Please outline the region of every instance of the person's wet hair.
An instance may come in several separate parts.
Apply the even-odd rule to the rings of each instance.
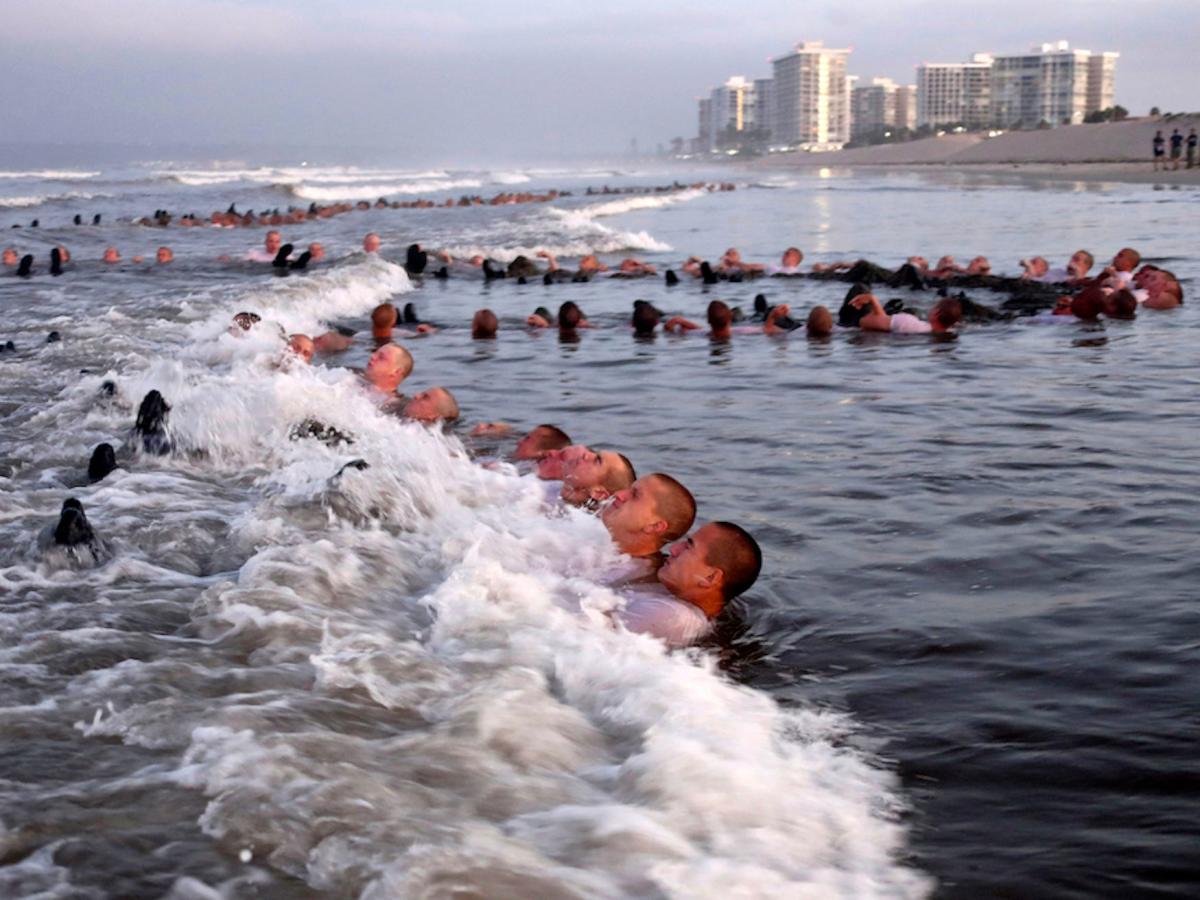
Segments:
[[[371,315],[373,334],[378,337],[385,337],[389,335],[392,328],[398,323],[398,312],[392,304],[385,303],[376,306]]]
[[[721,521],[712,523],[721,529],[723,539],[710,543],[706,557],[706,564],[720,569],[724,573],[723,598],[727,601],[743,593],[753,585],[761,571],[762,559],[761,549],[753,537],[741,527],[733,523]]]
[[[611,495],[619,491],[631,486],[637,477],[632,463],[624,454],[616,453],[622,465],[606,474],[601,484]]]
[[[30,277],[32,273],[32,268],[34,261],[34,256],[31,254],[26,254],[21,259],[19,263],[18,268],[15,274],[19,277]]]
[[[655,480],[657,488],[655,495],[655,511],[668,525],[660,536],[664,543],[676,540],[686,534],[694,522],[697,507],[694,497],[687,488],[671,476],[661,473],[656,473],[647,477]]]
[[[1114,293],[1107,298],[1104,308],[1105,315],[1111,318],[1120,319],[1136,319],[1138,305],[1136,297],[1129,290],[1122,290]]]
[[[577,328],[584,317],[582,312],[578,306],[574,301],[566,301],[560,306],[558,316],[559,329],[564,330],[573,330]]]
[[[51,249],[50,254],[50,273],[54,276],[58,276],[62,274],[62,255],[60,249],[56,247]]]
[[[478,339],[487,339],[496,337],[498,326],[498,318],[492,310],[485,308],[477,311],[474,315],[472,322],[472,337]]]
[[[635,304],[632,316],[632,323],[635,333],[639,335],[648,335],[653,334],[660,320],[659,312],[652,304],[643,301]]]
[[[666,287],[671,287],[677,285],[679,282],[679,278],[673,270],[667,269],[664,275],[664,279]]]
[[[860,309],[852,305],[852,301],[858,296],[870,293],[870,289],[865,283],[857,282],[849,288],[838,313],[837,324],[842,327],[853,328],[858,327],[861,320],[867,313],[866,308]]]
[[[821,304],[811,309],[806,321],[806,333],[811,337],[826,337],[832,334],[834,324],[831,312]]]
[[[962,320],[963,310],[961,302],[956,298],[948,297],[938,301],[931,310],[930,318],[936,321],[943,329],[950,330]]]
[[[732,313],[727,304],[719,300],[714,300],[710,302],[707,311],[707,320],[711,328],[715,331],[726,329],[732,324]]]
[[[532,439],[533,446],[531,449],[540,452],[563,449],[571,444],[569,436],[561,429],[556,426],[548,424],[540,424],[530,431],[528,437]]]
[[[1098,319],[1104,308],[1105,295],[1102,289],[1094,287],[1086,289],[1075,296],[1071,302],[1071,311],[1078,318],[1085,321],[1094,321]]]
[[[248,331],[256,324],[260,322],[261,318],[258,314],[251,312],[240,312],[232,318],[236,325],[243,330]]]
[[[404,305],[402,318],[403,324],[420,324],[421,321],[416,311],[415,303],[409,302]]]

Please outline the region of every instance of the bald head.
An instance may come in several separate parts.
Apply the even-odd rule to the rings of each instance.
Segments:
[[[393,344],[385,344],[373,353],[369,359],[364,374],[367,381],[376,389],[389,393],[393,392],[412,372],[414,365],[412,356],[406,348]]]
[[[806,332],[809,337],[819,338],[831,335],[833,330],[834,324],[831,312],[821,304],[811,309],[806,322]]]
[[[418,393],[411,397],[405,405],[403,413],[404,417],[427,423],[456,420],[459,416],[460,412],[456,399],[448,389],[438,386]]]
[[[729,330],[732,322],[732,313],[727,304],[719,300],[714,300],[709,303],[707,314],[707,319],[713,332],[725,332]]]
[[[379,304],[371,313],[372,327],[372,333],[374,337],[384,339],[390,338],[392,330],[398,321],[398,311],[391,303]]]
[[[476,339],[486,339],[495,338],[498,330],[498,318],[492,310],[486,308],[478,310],[474,315],[472,322],[472,337]]]
[[[601,513],[601,518],[619,549],[633,556],[653,556],[667,543],[684,535],[694,522],[696,506],[693,496],[683,485],[669,475],[654,473],[637,480],[627,488],[615,492]]]

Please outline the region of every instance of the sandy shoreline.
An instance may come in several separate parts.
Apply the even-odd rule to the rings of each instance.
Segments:
[[[953,134],[904,143],[855,148],[827,153],[799,153],[767,157],[747,164],[753,171],[798,172],[817,169],[886,171],[890,170],[958,174],[1031,181],[1072,181],[1138,183],[1161,185],[1200,185],[1200,165],[1189,170],[1183,160],[1178,170],[1154,171],[1150,144],[1157,129],[1169,137],[1175,128],[1186,136],[1190,128],[1200,129],[1200,117],[1181,117],[1166,121],[1146,118],[1106,124],[1073,126],[1038,131],[1010,132],[990,139],[979,134]]]

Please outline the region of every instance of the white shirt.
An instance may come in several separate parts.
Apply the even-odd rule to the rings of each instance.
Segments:
[[[276,254],[272,254],[264,249],[256,248],[247,252],[244,258],[249,261],[260,262],[273,262],[275,258]]]
[[[711,629],[711,624],[705,614],[695,605],[675,598],[664,591],[660,592],[637,591],[630,594],[624,608],[616,615],[624,627],[630,632],[652,635],[671,647],[683,647],[694,643],[707,635]]]
[[[911,314],[902,312],[891,315],[891,332],[898,334],[927,334],[932,332],[932,326],[927,322],[923,321]]]

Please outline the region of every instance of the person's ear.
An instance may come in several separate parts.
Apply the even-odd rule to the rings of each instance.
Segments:
[[[597,486],[590,489],[589,495],[591,499],[598,502],[602,502],[610,497],[611,493],[604,487]]]
[[[657,519],[643,527],[643,532],[647,534],[658,534],[664,532],[667,528],[667,522],[663,519]]]
[[[706,587],[716,588],[720,589],[724,586],[725,576],[723,570],[717,567],[708,567],[701,577],[701,583]]]

